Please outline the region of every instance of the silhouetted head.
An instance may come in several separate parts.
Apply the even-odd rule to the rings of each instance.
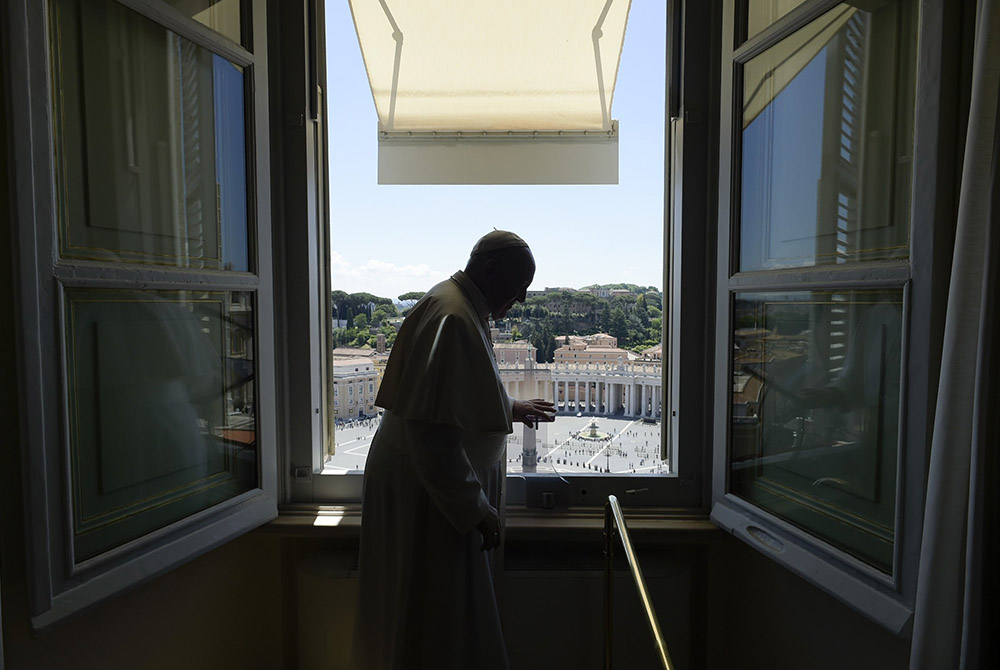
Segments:
[[[535,270],[535,262],[527,243],[521,238],[513,233],[495,230],[482,237],[474,246],[465,270],[466,274],[471,278],[483,294],[491,311],[493,319],[503,318],[511,307],[518,302],[524,302],[527,289],[533,278]]]

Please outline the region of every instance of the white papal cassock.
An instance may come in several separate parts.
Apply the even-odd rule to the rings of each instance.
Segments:
[[[480,291],[465,273],[459,272],[430,290],[407,316],[393,346],[375,404],[386,409],[366,462],[359,571],[359,599],[352,667],[364,670],[388,668],[483,669],[508,668],[494,592],[491,552],[481,551],[482,537],[475,527],[490,508],[501,509],[506,435],[512,431],[512,400],[503,388],[492,352],[487,320],[490,310]]]

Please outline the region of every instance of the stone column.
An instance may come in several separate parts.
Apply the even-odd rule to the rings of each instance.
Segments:
[[[580,411],[580,382],[575,380],[574,393],[574,408],[576,411]]]
[[[523,427],[522,440],[522,472],[527,473],[532,473],[537,472],[537,456],[536,431],[525,426]]]
[[[589,412],[590,410],[590,395],[591,383],[589,380],[585,382],[585,406],[584,411]]]
[[[647,411],[649,391],[649,386],[646,384],[642,384],[641,391],[641,407],[640,416],[644,418],[647,417]]]

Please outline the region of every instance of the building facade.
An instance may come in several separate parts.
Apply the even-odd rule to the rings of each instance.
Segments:
[[[612,360],[608,351],[629,353],[607,347],[596,347],[594,360],[579,360],[575,362],[556,362],[549,364],[535,362],[535,347],[525,342],[494,344],[494,351],[503,384],[508,393],[516,399],[538,398],[555,402],[558,413],[578,413],[654,420],[661,417],[663,398],[662,367],[659,361],[630,362],[627,357],[615,353]],[[595,356],[606,354],[608,358],[600,359]],[[587,353],[584,346],[578,353]],[[581,345],[572,344],[565,346],[576,347]]]
[[[338,420],[347,420],[376,415],[374,402],[378,389],[378,374],[374,362],[369,358],[355,357],[357,358],[333,359],[333,415]]]

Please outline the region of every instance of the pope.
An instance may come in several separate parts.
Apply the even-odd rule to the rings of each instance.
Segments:
[[[352,667],[364,670],[396,668],[508,668],[508,662],[497,609],[493,573],[493,551],[501,542],[506,437],[518,421],[530,426],[537,420],[549,420],[556,410],[551,401],[511,399],[503,387],[493,354],[488,318],[501,319],[515,303],[523,302],[535,271],[535,261],[525,240],[510,232],[494,230],[476,242],[465,269],[432,288],[409,312],[395,340],[375,404],[385,410],[368,456],[365,473],[359,570],[359,591]]]

